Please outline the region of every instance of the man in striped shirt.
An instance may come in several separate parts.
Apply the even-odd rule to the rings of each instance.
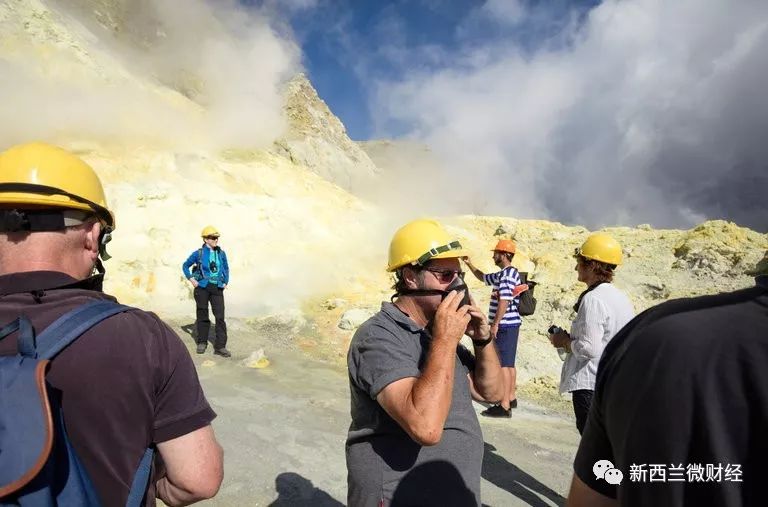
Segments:
[[[493,250],[493,261],[501,270],[497,272],[486,274],[473,265],[468,257],[463,258],[466,264],[475,277],[492,287],[489,311],[489,322],[491,322],[491,333],[500,357],[503,374],[505,395],[502,400],[480,414],[489,417],[511,417],[511,408],[517,408],[515,359],[520,327],[522,321],[518,310],[519,296],[527,287],[521,283],[519,272],[511,265],[516,249],[514,241],[501,239]]]

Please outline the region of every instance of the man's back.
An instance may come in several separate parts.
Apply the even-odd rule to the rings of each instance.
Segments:
[[[54,359],[47,379],[55,394],[60,394],[66,429],[79,458],[86,469],[104,506],[123,506],[143,451],[151,444],[170,440],[207,425],[215,416],[204,397],[188,352],[175,334],[153,314],[137,310],[114,316],[95,326]],[[24,313],[38,333],[65,312],[90,301],[109,298],[101,292],[77,288],[55,289],[76,282],[70,276],[54,272],[32,272],[0,276],[0,325],[10,321]],[[12,336],[0,342],[0,354],[8,355],[16,353],[16,338]],[[154,505],[154,477],[151,481],[146,505]]]
[[[763,453],[768,447],[768,369],[768,291],[759,287],[728,294],[669,302],[646,312],[633,321],[608,344],[601,362],[593,405],[575,463],[576,475],[594,490],[613,497],[617,489],[605,481],[596,479],[592,469],[597,460],[608,459],[625,476],[617,492],[622,505],[720,505],[729,506],[762,505],[764,495],[758,488],[768,469]]]

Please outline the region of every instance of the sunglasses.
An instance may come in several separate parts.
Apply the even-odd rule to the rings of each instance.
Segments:
[[[204,239],[213,240],[217,240],[220,238],[217,236],[205,236]]]
[[[461,271],[445,269],[446,270],[435,268],[427,267],[423,269],[434,274],[437,279],[442,283],[448,283],[452,281],[457,275],[463,279],[465,272]]]

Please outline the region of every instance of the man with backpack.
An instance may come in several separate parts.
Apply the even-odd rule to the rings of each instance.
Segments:
[[[182,266],[183,273],[194,287],[194,297],[196,304],[196,327],[197,353],[201,354],[206,351],[210,326],[209,308],[209,303],[216,321],[215,330],[214,354],[229,358],[232,354],[226,349],[227,337],[227,330],[225,318],[224,292],[229,280],[229,269],[226,253],[218,245],[220,234],[216,228],[210,225],[203,228],[201,235],[204,242],[200,248],[192,252]]]
[[[0,154],[0,324],[10,323],[0,330],[0,473],[0,505],[154,506],[156,497],[169,505],[186,505],[216,495],[223,476],[222,452],[210,424],[215,415],[205,398],[191,359],[179,337],[154,314],[121,305],[101,290],[104,272],[101,260],[108,258],[105,247],[115,226],[114,214],[108,209],[101,182],[91,167],[71,153],[45,143],[19,145]]]
[[[515,365],[517,344],[522,320],[518,308],[520,304],[519,294],[528,288],[522,284],[519,272],[511,263],[516,251],[515,241],[502,239],[497,244],[493,250],[493,261],[501,270],[494,273],[486,274],[473,265],[469,257],[462,258],[467,266],[477,279],[493,287],[490,300],[489,317],[491,324],[491,334],[499,354],[504,378],[505,396],[498,402],[480,414],[487,417],[511,417],[511,409],[517,407],[516,388],[516,372]]]

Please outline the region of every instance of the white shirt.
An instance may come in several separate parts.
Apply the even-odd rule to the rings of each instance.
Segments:
[[[576,390],[594,390],[598,364],[604,348],[617,332],[635,316],[633,305],[626,295],[610,283],[602,283],[583,297],[576,317],[572,324],[570,331],[572,352],[567,355],[562,368],[560,387],[560,393],[570,392]]]

